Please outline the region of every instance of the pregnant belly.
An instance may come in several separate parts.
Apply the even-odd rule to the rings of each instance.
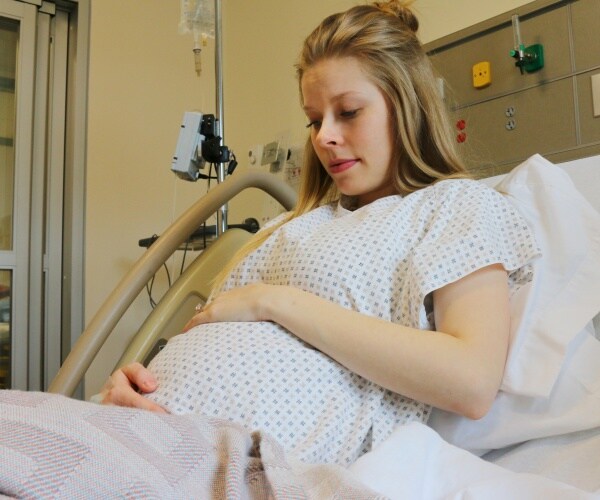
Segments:
[[[370,427],[370,419],[381,399],[381,389],[343,367],[329,357],[307,345],[278,325],[269,322],[201,324],[187,333],[175,336],[151,363],[149,368],[158,379],[159,387],[149,398],[176,414],[196,413],[237,422],[252,430],[266,431],[273,436],[287,449],[301,454],[301,459],[340,462],[340,451],[349,447],[359,448]]]

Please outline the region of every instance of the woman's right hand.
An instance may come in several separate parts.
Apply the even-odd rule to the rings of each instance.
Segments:
[[[115,371],[109,378],[99,394],[100,403],[108,405],[113,405],[144,409],[159,413],[167,413],[165,409],[144,397],[143,394],[150,393],[157,389],[157,381],[150,371],[141,364],[137,362],[126,365]]]

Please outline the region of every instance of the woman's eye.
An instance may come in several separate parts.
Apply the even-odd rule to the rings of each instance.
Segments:
[[[351,119],[357,116],[357,115],[361,109],[353,109],[351,110],[339,111],[339,117],[346,119]],[[312,120],[305,126],[308,128],[318,129],[321,127],[322,121],[320,120]]]

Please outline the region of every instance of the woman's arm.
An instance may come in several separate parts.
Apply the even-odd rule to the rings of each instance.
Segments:
[[[488,412],[500,386],[507,354],[509,337],[509,300],[507,274],[502,265],[491,265],[433,292],[436,332],[424,331],[395,324],[352,311],[296,288],[258,284],[232,290],[220,295],[186,325],[186,330],[197,324],[220,321],[256,321],[263,320],[276,322],[351,370],[376,383],[393,391],[437,407],[473,418],[480,418]]]

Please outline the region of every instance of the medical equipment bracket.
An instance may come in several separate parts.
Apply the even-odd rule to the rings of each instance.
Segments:
[[[249,172],[229,177],[218,185],[193,205],[172,224],[141,257],[105,301],[75,344],[47,391],[71,396],[102,345],[128,308],[155,273],[179,246],[211,215],[228,200],[247,188],[258,188],[269,194],[288,210],[296,204],[296,194],[290,186],[268,173],[260,172]]]

